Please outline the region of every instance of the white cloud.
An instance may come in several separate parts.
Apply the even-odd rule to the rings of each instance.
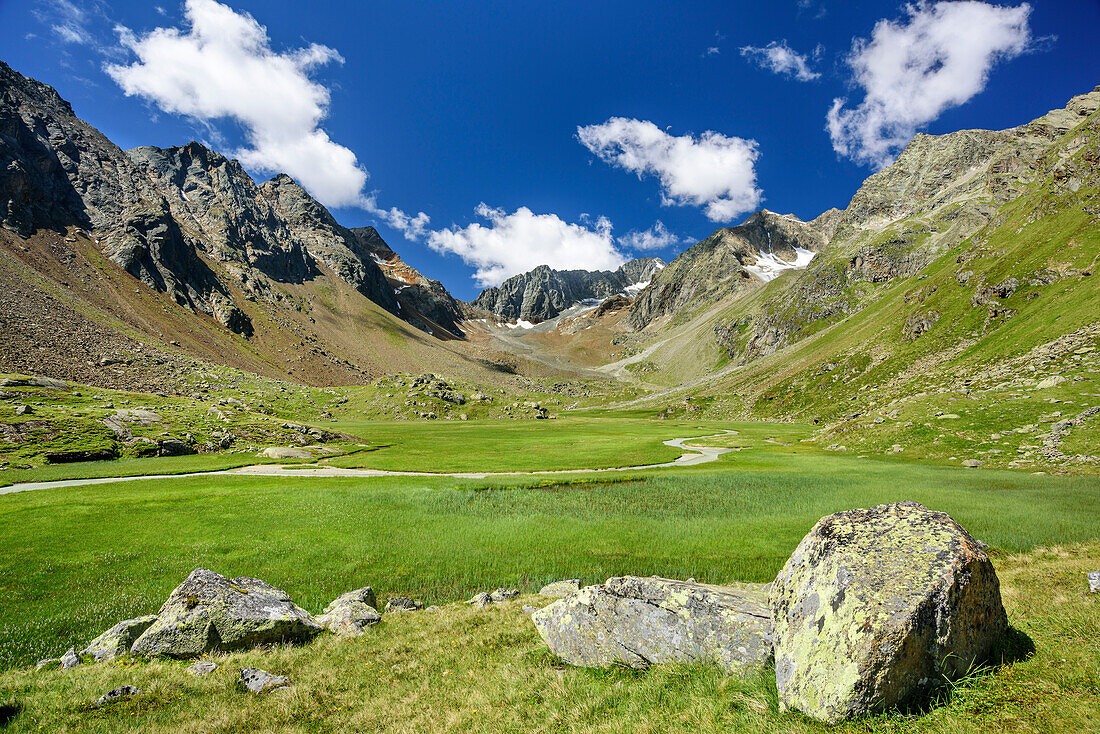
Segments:
[[[716,55],[720,54],[720,48],[716,46],[711,46],[706,49],[706,56]]]
[[[812,70],[809,57],[799,53],[791,48],[785,40],[773,41],[763,47],[745,46],[740,49],[741,55],[764,69],[802,81],[811,81],[819,78],[821,74]]]
[[[39,21],[48,25],[58,40],[64,44],[90,44],[92,40],[89,30],[89,14],[83,7],[68,0],[49,0],[31,12]]]
[[[657,220],[653,226],[647,230],[641,231],[632,231],[617,240],[621,246],[634,250],[655,250],[678,244],[686,240],[669,231],[661,221]]]
[[[481,287],[496,286],[509,277],[543,265],[556,269],[583,269],[592,270],[615,269],[627,259],[615,248],[611,234],[612,224],[604,217],[599,217],[591,227],[564,221],[554,214],[536,214],[524,206],[510,214],[482,203],[475,210],[488,224],[473,223],[463,228],[454,227],[429,233],[427,242],[431,248],[441,253],[453,253],[477,268],[474,278]]]
[[[727,221],[757,207],[763,194],[756,186],[755,162],[759,155],[756,141],[726,136],[709,130],[697,137],[691,135],[673,136],[661,130],[653,122],[614,117],[602,124],[577,127],[578,140],[601,159],[639,175],[652,174],[659,178],[662,188],[662,204],[691,205],[705,207],[706,216],[713,221]]]
[[[938,117],[944,110],[964,103],[984,89],[990,69],[999,60],[1013,58],[1028,50],[1031,36],[1028,24],[1030,5],[1004,7],[968,0],[957,2],[922,3],[905,7],[908,18],[898,21],[880,20],[875,26],[870,40],[856,39],[848,61],[856,83],[866,92],[863,101],[854,109],[846,109],[847,99],[836,99],[827,115],[827,127],[836,153],[880,167],[888,164],[920,128]]]
[[[344,62],[337,50],[317,44],[280,53],[272,50],[266,28],[249,15],[212,0],[187,0],[184,9],[187,29],[159,28],[140,36],[123,27],[116,28],[122,44],[138,58],[130,65],[108,64],[105,70],[128,95],[137,95],[153,101],[164,111],[185,115],[207,124],[212,120],[231,119],[243,125],[249,146],[231,153],[247,167],[266,172],[286,172],[298,181],[319,201],[329,207],[359,206],[406,232],[422,234],[428,215],[410,216],[396,209],[384,210],[377,206],[374,195],[365,196],[362,191],[369,175],[351,150],[331,140],[319,124],[326,115],[330,99],[328,88],[310,79],[309,72],[323,64]]]

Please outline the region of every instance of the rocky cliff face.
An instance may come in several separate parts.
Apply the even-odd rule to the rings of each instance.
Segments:
[[[1059,163],[1051,158],[1052,147],[1100,107],[1100,87],[1092,92],[1073,98],[1065,109],[1055,110],[1032,122],[1004,131],[968,130],[937,136],[918,134],[892,165],[866,179],[843,212],[831,210],[814,222],[828,237],[828,245],[791,287],[775,295],[759,309],[746,330],[720,328],[719,340],[730,354],[748,360],[767,355],[801,338],[813,322],[853,313],[873,299],[877,291],[860,287],[861,283],[884,283],[919,273],[934,260],[990,224],[1001,209],[1044,175],[1061,175],[1066,186],[1081,187],[1088,179],[1058,170]],[[1064,160],[1088,143],[1083,138],[1054,154]]]
[[[288,176],[281,174],[259,186],[238,163],[194,142],[170,149],[145,146],[123,151],[78,117],[52,88],[24,77],[0,62],[0,224],[24,238],[45,227],[62,232],[73,225],[89,232],[109,258],[148,286],[170,294],[182,306],[213,316],[230,330],[250,337],[253,324],[230,295],[235,286],[262,297],[269,289],[266,282],[303,283],[330,271],[372,301],[423,329],[435,324],[455,334],[462,316],[459,306],[442,285],[405,266],[371,227],[354,232],[340,225],[325,208]]]
[[[465,316],[459,303],[446,289],[440,281],[429,278],[407,264],[388,245],[372,226],[351,229],[361,249],[378,267],[383,274],[398,303],[400,316],[435,335],[438,327],[457,336],[462,334],[459,324]]]
[[[522,319],[527,321],[538,322],[553,318],[574,304],[589,299],[603,299],[624,291],[631,287],[650,281],[666,264],[658,258],[638,258],[624,264],[614,271],[594,271],[580,270],[562,271],[554,270],[545,265],[508,279],[500,287],[486,289],[470,304],[477,308],[487,311],[504,320]]]
[[[643,328],[660,317],[705,305],[772,279],[782,270],[804,265],[808,257],[822,248],[828,240],[829,231],[834,225],[835,215],[828,214],[808,224],[795,217],[762,210],[752,215],[741,225],[718,230],[680,255],[640,293],[632,309],[629,323],[636,328]]]

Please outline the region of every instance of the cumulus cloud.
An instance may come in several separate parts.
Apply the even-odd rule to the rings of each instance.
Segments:
[[[656,250],[679,244],[685,240],[669,231],[661,221],[657,220],[652,227],[643,231],[632,231],[617,240],[622,247],[634,250]]]
[[[474,222],[463,228],[454,227],[429,233],[427,243],[437,252],[455,254],[477,269],[473,278],[482,287],[499,285],[507,278],[545,264],[555,269],[615,269],[627,259],[615,248],[611,233],[612,225],[606,217],[600,217],[590,226],[566,222],[554,214],[536,214],[526,207],[520,207],[513,213],[481,203],[476,209],[476,214],[488,222],[487,226]]]
[[[759,155],[756,141],[726,136],[709,130],[697,137],[692,135],[672,136],[651,122],[614,116],[602,124],[578,127],[577,139],[603,161],[635,173],[641,178],[648,173],[660,179],[663,205],[692,205],[704,207],[706,216],[713,221],[727,221],[758,206],[763,195],[756,185],[755,162]]]
[[[812,70],[810,60],[807,56],[792,49],[785,40],[773,41],[762,47],[747,46],[741,47],[740,52],[742,56],[764,69],[802,81],[811,81],[819,78],[821,74]],[[815,57],[820,55],[820,45],[815,51]]]
[[[857,39],[848,60],[856,83],[865,93],[862,103],[848,110],[846,99],[836,98],[827,116],[827,126],[835,151],[856,161],[881,167],[889,164],[916,132],[947,109],[964,103],[983,90],[994,63],[1020,55],[1029,49],[1031,35],[1028,23],[1031,8],[1027,3],[1011,8],[970,0],[955,2],[922,3],[906,7],[907,18],[898,21],[882,20],[875,25],[870,40]]]
[[[272,49],[266,28],[249,15],[212,0],[187,0],[184,9],[186,29],[159,28],[140,36],[125,27],[116,28],[123,46],[138,58],[131,64],[108,64],[105,71],[128,94],[146,98],[165,111],[188,116],[204,123],[225,119],[237,121],[244,130],[249,146],[232,152],[246,167],[266,172],[286,172],[296,179],[315,197],[328,207],[359,206],[413,237],[423,233],[428,217],[422,213],[412,217],[396,209],[385,210],[377,205],[375,195],[362,194],[368,175],[351,150],[333,141],[320,124],[327,113],[330,97],[328,89],[310,78],[310,72],[321,65],[344,62],[337,50],[319,44],[280,53]]]

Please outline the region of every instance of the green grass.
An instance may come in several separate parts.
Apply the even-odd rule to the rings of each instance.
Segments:
[[[1085,477],[1044,477],[1005,472],[959,470],[894,461],[861,460],[821,453],[798,443],[787,447],[761,442],[716,464],[684,469],[595,476],[596,481],[564,484],[528,478],[497,482],[432,478],[334,479],[238,477],[195,477],[54,489],[0,496],[0,666],[25,665],[85,641],[120,619],[152,611],[194,567],[205,566],[230,576],[251,574],[285,589],[308,610],[317,611],[340,592],[370,583],[381,595],[412,594],[435,604],[469,597],[474,591],[508,584],[534,591],[550,579],[578,576],[591,583],[615,574],[657,574],[716,582],[769,580],[816,519],[839,510],[910,498],[950,513],[982,540],[1005,552],[1093,538],[1100,501],[1097,479]]]
[[[438,472],[487,472],[620,467],[672,461],[681,455],[682,451],[661,444],[668,439],[717,433],[723,428],[737,428],[735,424],[680,421],[657,422],[644,417],[623,415],[598,417],[570,415],[549,421],[476,421],[456,428],[455,424],[442,422],[407,422],[341,421],[330,425],[329,430],[336,430],[360,437],[371,444],[371,450],[325,461],[330,466]],[[768,430],[795,431],[807,436],[806,428],[781,426]],[[752,431],[765,430],[762,424],[753,424]]]

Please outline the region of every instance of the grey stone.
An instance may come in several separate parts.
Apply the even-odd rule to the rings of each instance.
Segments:
[[[985,461],[974,459],[967,459],[962,462],[962,466],[969,468],[978,468],[984,465]]]
[[[158,618],[154,615],[145,616],[120,622],[99,636],[91,642],[81,651],[80,655],[90,655],[98,662],[107,661],[119,656],[128,654],[137,638],[151,626]]]
[[[1007,625],[996,574],[983,546],[946,514],[932,511],[914,502],[903,502],[844,512],[822,518],[802,541],[771,586],[770,605],[775,623],[775,663],[780,709],[796,709],[813,718],[832,723],[900,703],[939,679],[958,677],[985,660]]]
[[[309,459],[313,458],[313,454],[307,450],[288,447],[267,447],[257,454],[262,457],[278,459]]]
[[[1087,574],[1091,594],[1092,593],[1100,593],[1100,571],[1092,571]]]
[[[243,577],[228,579],[210,570],[196,569],[169,597],[159,611],[156,622],[135,641],[132,651],[135,655],[193,658],[210,651],[244,649],[267,644],[306,642],[321,631],[322,627],[304,610],[295,605],[286,593],[258,579]]]
[[[252,668],[241,668],[239,684],[252,693],[259,694],[277,690],[289,687],[291,681],[287,677],[274,675],[264,670]]]
[[[35,671],[49,668],[55,668],[60,667],[62,661],[61,658],[51,658],[38,661],[35,667]]]
[[[351,636],[362,634],[362,630],[381,621],[381,616],[378,612],[376,597],[371,587],[367,586],[344,594],[340,596],[324,608],[323,614],[316,619],[324,628],[338,635]]]
[[[715,662],[728,674],[743,674],[763,668],[772,657],[772,624],[767,606],[767,596],[760,585],[717,586],[658,578],[614,577],[601,586],[589,586],[534,613],[533,622],[553,653],[572,665],[603,667],[619,664],[640,668],[653,664],[670,663]]]
[[[542,596],[556,598],[564,598],[576,592],[581,588],[579,579],[568,579],[550,583],[544,586],[539,593]]]
[[[70,648],[60,659],[61,667],[64,670],[68,670],[76,667],[82,664],[80,656],[76,653],[74,648]]]
[[[215,671],[219,667],[217,663],[211,660],[201,660],[189,666],[186,671],[197,677],[205,676]]]
[[[108,704],[132,698],[141,694],[141,690],[131,685],[125,685],[114,689],[104,694],[97,699],[93,705],[94,708],[98,708]]]
[[[423,602],[402,596],[398,596],[389,598],[385,607],[385,613],[404,612],[421,610],[423,607]]]
[[[1052,388],[1064,383],[1068,380],[1062,376],[1055,375],[1045,378],[1038,382],[1035,389],[1039,390]]]

